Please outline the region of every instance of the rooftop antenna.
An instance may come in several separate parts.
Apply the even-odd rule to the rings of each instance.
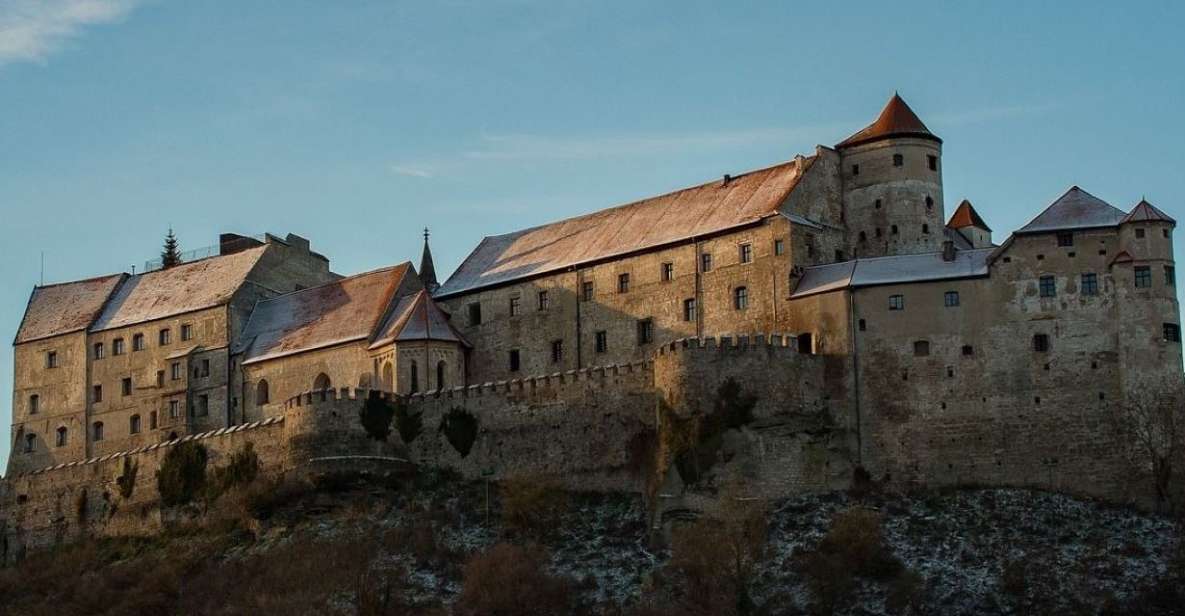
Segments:
[[[39,286],[44,286],[45,257],[45,253],[43,249],[40,254],[40,281]]]

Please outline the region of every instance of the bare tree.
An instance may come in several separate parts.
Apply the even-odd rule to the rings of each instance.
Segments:
[[[1176,503],[1172,482],[1175,462],[1179,461],[1185,450],[1182,445],[1182,440],[1185,435],[1185,410],[1182,406],[1183,398],[1180,388],[1173,390],[1162,387],[1152,386],[1141,388],[1139,393],[1113,407],[1111,419],[1120,449],[1127,461],[1138,474],[1147,476],[1153,484],[1157,508],[1163,511],[1173,511]]]

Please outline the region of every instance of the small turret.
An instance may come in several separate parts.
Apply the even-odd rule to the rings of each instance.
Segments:
[[[992,246],[992,231],[982,219],[969,200],[963,199],[945,226],[962,234],[971,244],[973,248],[987,248]]]
[[[440,286],[437,280],[433,261],[429,245],[429,240],[430,232],[428,228],[424,228],[424,246],[419,271],[419,275],[421,280],[429,294],[435,293]]]

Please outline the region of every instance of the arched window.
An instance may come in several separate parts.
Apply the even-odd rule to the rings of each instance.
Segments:
[[[92,437],[94,441],[99,441],[103,440],[104,431],[104,427],[103,422],[94,422],[92,432]]]
[[[386,391],[394,391],[394,377],[393,364],[388,361],[383,365],[382,372],[382,388]]]
[[[24,449],[24,453],[31,453],[34,451],[35,441],[35,434],[30,433],[25,436]]]
[[[40,411],[39,404],[40,400],[38,394],[34,394],[29,397],[28,414],[36,414]]]
[[[139,414],[135,414],[130,417],[129,424],[129,432],[132,434],[137,434],[141,432],[141,418]]]
[[[56,438],[56,447],[64,447],[67,443],[68,432],[66,427],[62,426],[57,429]]]
[[[445,381],[446,363],[443,361],[439,361],[436,367],[436,385],[438,390],[443,390],[445,386]]]
[[[419,391],[418,374],[418,366],[416,362],[412,360],[410,367],[410,393],[416,393]]]
[[[268,404],[270,400],[269,384],[266,380],[262,379],[257,384],[255,400],[257,405],[261,405]]]
[[[734,309],[741,310],[747,309],[749,303],[748,296],[747,287],[737,287],[734,291]]]
[[[326,374],[322,373],[315,378],[313,388],[318,391],[322,390],[326,390],[331,388],[331,382],[329,377]]]

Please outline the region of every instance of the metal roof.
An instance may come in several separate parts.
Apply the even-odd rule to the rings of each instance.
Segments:
[[[117,274],[78,281],[35,287],[29,299],[26,310],[13,344],[20,344],[87,329],[99,315],[108,299],[125,276]]]
[[[471,346],[461,333],[454,328],[448,318],[439,308],[426,291],[420,291],[412,295],[401,297],[395,309],[376,337],[376,342],[371,345],[371,349],[396,342],[404,341],[433,340],[455,342],[467,346]]]
[[[1175,225],[1175,220],[1143,199],[1123,218],[1122,222],[1146,222],[1150,221],[1167,222]]]
[[[839,143],[836,148],[850,147],[892,137],[919,137],[934,140],[941,144],[941,139],[932,133],[899,95],[895,93],[882,110],[876,121]]]
[[[226,304],[243,284],[254,267],[268,248],[264,245],[228,255],[213,257],[143,274],[127,277],[107,304],[102,313],[91,327],[92,331],[100,331],[132,325]]]
[[[944,261],[941,252],[860,259],[806,268],[802,279],[791,297],[797,298],[844,289],[882,285],[979,277],[988,275],[988,258],[996,248],[957,251],[953,261]]]
[[[436,293],[438,298],[565,269],[572,266],[649,249],[754,223],[776,212],[814,159],[810,157],[786,163],[613,208],[505,235],[486,237]]]
[[[409,262],[344,278],[322,285],[286,294],[257,304],[243,332],[241,352],[245,353],[244,364],[252,363],[359,340],[368,340],[378,326],[411,267]]]
[[[1081,189],[1077,186],[1073,186],[1030,222],[1013,233],[1018,234],[1038,233],[1068,230],[1116,226],[1124,219],[1125,213]]]

